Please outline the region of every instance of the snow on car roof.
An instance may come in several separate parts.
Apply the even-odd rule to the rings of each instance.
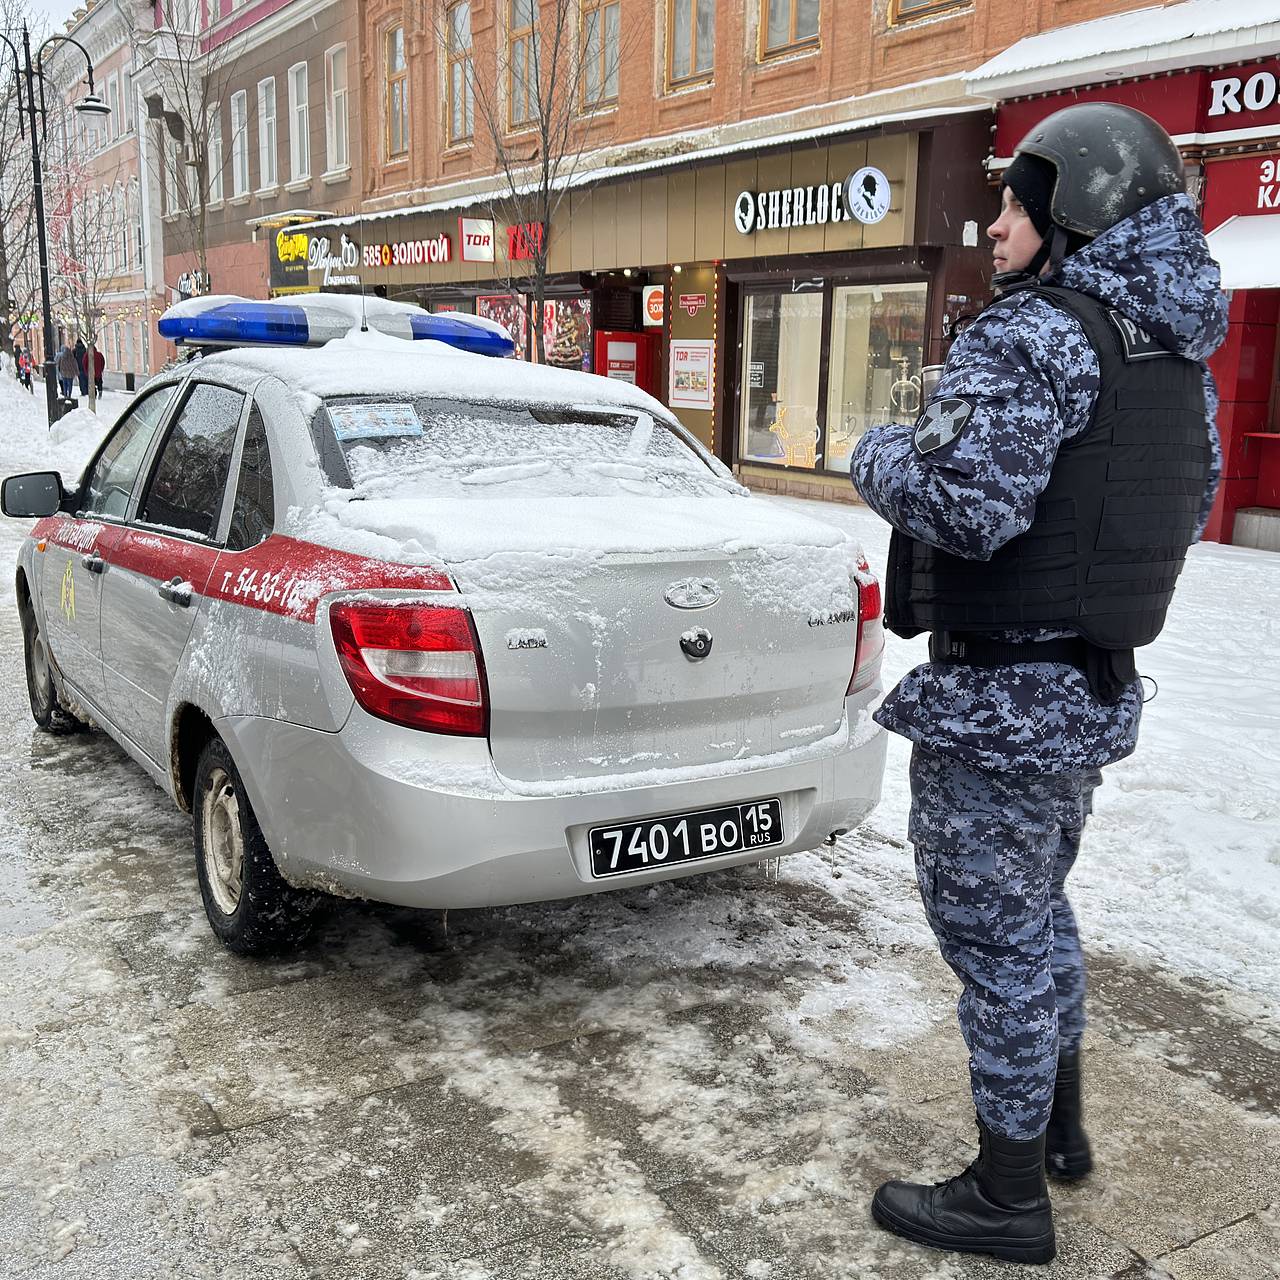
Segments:
[[[410,342],[373,331],[356,332],[314,348],[237,348],[202,356],[201,369],[239,382],[273,374],[302,396],[325,398],[343,395],[430,396],[473,401],[510,401],[546,404],[596,403],[644,411],[668,420],[670,412],[640,388],[618,380],[516,360],[474,355],[435,341]]]

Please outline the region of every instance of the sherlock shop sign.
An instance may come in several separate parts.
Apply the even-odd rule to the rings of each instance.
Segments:
[[[877,223],[885,217],[890,208],[891,190],[889,180],[881,170],[873,166],[864,166],[847,177],[844,181],[758,192],[741,191],[734,204],[734,224],[740,234],[749,235],[759,231],[818,225],[854,220],[867,224]]]

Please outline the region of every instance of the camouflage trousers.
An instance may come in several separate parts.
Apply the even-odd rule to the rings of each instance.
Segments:
[[[969,1053],[972,1089],[978,1114],[992,1131],[1015,1140],[1033,1139],[1048,1126],[1059,1049],[1078,1049],[1084,1030],[1085,973],[1075,919],[1065,893],[1065,879],[1075,861],[1095,788],[1102,780],[1098,771],[1027,775],[980,770],[916,745],[912,754],[910,838],[915,847],[917,876],[926,914],[943,956],[964,985],[957,1012]]]

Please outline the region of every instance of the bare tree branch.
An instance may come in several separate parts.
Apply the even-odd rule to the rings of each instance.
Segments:
[[[616,44],[611,48],[605,34],[603,8],[596,10],[600,48],[589,49],[582,24],[583,0],[497,0],[498,20],[494,25],[496,44],[493,76],[475,73],[473,49],[465,76],[485,151],[489,151],[503,190],[488,205],[489,216],[517,228],[514,241],[529,257],[517,258],[509,252],[504,264],[507,287],[532,302],[532,354],[537,361],[545,360],[543,317],[553,219],[579,177],[583,154],[603,144],[595,104],[585,99],[590,74],[597,77],[600,101],[609,82],[617,75],[624,57],[621,23]],[[532,15],[531,49],[516,54],[509,36],[513,13]],[[436,37],[448,58],[453,0],[434,0]],[[515,120],[513,93],[522,85],[529,108],[528,118]],[[452,106],[452,76],[446,96]],[[533,71],[526,79],[522,71],[530,65]]]

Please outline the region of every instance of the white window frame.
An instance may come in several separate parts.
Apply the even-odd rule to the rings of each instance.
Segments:
[[[259,174],[258,190],[271,191],[278,185],[277,157],[277,104],[275,75],[259,80],[257,87]]]
[[[349,91],[347,45],[342,44],[329,48],[325,54],[326,132],[326,172],[333,173],[347,171],[350,166],[350,151],[348,97]],[[334,68],[340,56],[342,71],[342,85],[338,88]]]
[[[248,146],[247,90],[240,90],[233,94],[231,100],[232,154],[232,183],[233,199],[249,194],[250,186]]]
[[[129,269],[129,253],[130,227],[128,217],[128,191],[125,185],[113,186],[113,236],[116,246],[116,268],[117,274],[127,273]]]
[[[107,118],[107,129],[108,137],[113,140],[121,136],[126,132],[121,116],[120,84],[117,74],[113,72],[107,77],[106,100],[110,113]]]
[[[207,203],[211,205],[221,204],[224,197],[223,167],[224,163],[220,104],[215,104],[211,107],[207,128],[206,164],[207,168]]]
[[[307,180],[311,177],[309,106],[309,65],[305,60],[291,65],[287,72],[289,111],[290,172],[292,183]]]
[[[164,138],[165,150],[165,215],[174,215],[183,211],[185,206],[180,203],[181,171],[183,163],[182,148],[179,142],[166,133]]]
[[[124,133],[133,133],[135,126],[135,109],[132,74],[130,68],[123,68],[120,73],[121,97],[124,129]]]
[[[128,212],[130,228],[130,240],[129,263],[130,270],[135,271],[141,269],[143,253],[143,236],[141,202],[141,192],[139,179],[135,177],[130,180],[128,195]]]

